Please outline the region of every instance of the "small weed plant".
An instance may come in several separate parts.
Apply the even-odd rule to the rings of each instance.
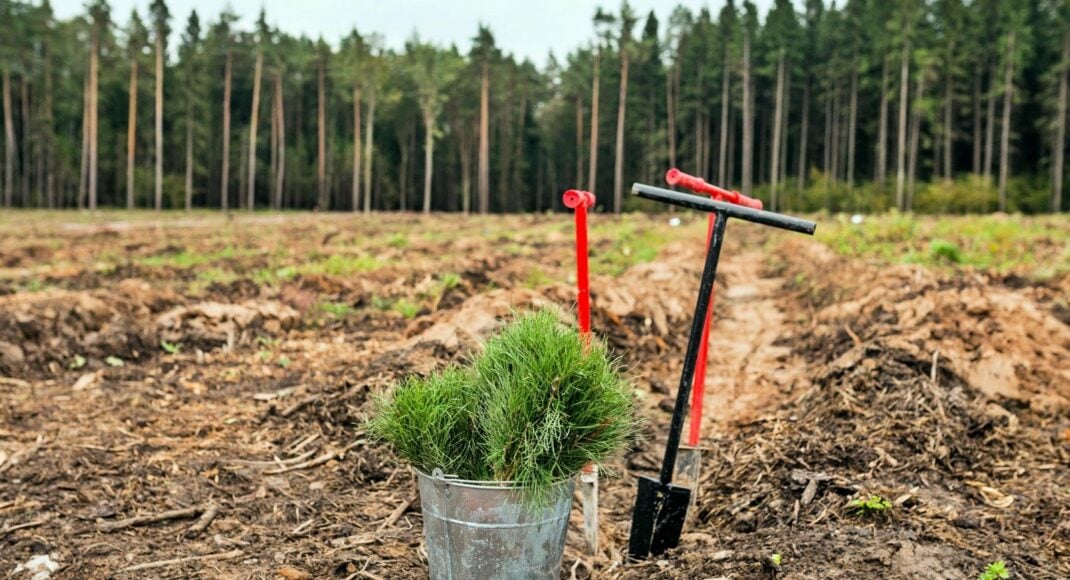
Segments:
[[[427,474],[437,468],[463,479],[509,481],[523,487],[526,499],[536,504],[545,499],[553,484],[574,475],[589,462],[601,462],[635,440],[637,430],[632,389],[603,344],[592,340],[589,348],[574,326],[564,324],[556,311],[546,309],[521,314],[500,333],[487,341],[484,348],[467,367],[452,367],[426,378],[407,378],[377,399],[376,412],[368,426],[371,435],[392,445],[400,457]]]
[[[988,565],[983,573],[979,575],[978,580],[1005,580],[1010,578],[1010,573],[1007,569],[1005,562],[1001,560],[988,564]]]
[[[859,498],[852,501],[848,504],[848,509],[856,515],[871,516],[887,513],[892,508],[892,504],[886,499],[878,495],[873,495],[868,498]]]

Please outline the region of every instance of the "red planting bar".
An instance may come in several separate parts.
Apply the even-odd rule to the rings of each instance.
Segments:
[[[577,298],[579,324],[581,332],[585,339],[589,341],[590,325],[589,282],[588,265],[587,220],[587,210],[595,205],[596,199],[593,193],[586,191],[571,189],[565,192],[563,196],[563,203],[567,207],[575,210],[577,270],[577,285],[578,289]]]
[[[732,203],[755,209],[761,210],[764,206],[760,200],[746,196],[736,191],[730,191],[708,183],[702,178],[683,173],[679,169],[673,168],[666,173],[665,180],[670,185],[679,185],[694,192],[708,194],[716,200]]]
[[[586,344],[590,345],[590,307],[587,228],[587,210],[595,205],[597,199],[593,193],[581,190],[571,189],[564,192],[563,197],[563,203],[567,207],[575,210],[577,282],[577,297],[578,319],[582,337]],[[588,464],[582,470],[589,476],[596,474],[596,468],[594,464]]]
[[[688,441],[689,447],[697,447],[699,443],[703,411],[705,378],[708,358],[708,344],[716,295],[716,288],[712,288],[709,305],[707,310],[694,374],[690,414]],[[707,252],[715,229],[714,215],[712,212],[709,216],[706,245]]]

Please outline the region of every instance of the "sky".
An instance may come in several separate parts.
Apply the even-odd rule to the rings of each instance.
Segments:
[[[239,26],[250,30],[262,6],[266,9],[269,23],[285,32],[323,38],[333,45],[355,26],[361,33],[380,32],[389,48],[400,48],[415,30],[421,38],[444,45],[455,44],[465,53],[480,21],[490,26],[499,47],[519,58],[527,58],[540,65],[545,64],[550,49],[559,58],[594,38],[592,17],[597,6],[615,11],[619,9],[619,0],[321,0],[230,0],[229,5],[241,18]],[[708,6],[715,16],[725,0],[630,0],[635,12],[641,16],[637,33],[650,10],[654,10],[663,26],[673,8],[680,3],[694,11]],[[203,23],[216,18],[223,4],[217,0],[169,0],[168,5],[173,17],[171,43],[173,47],[191,9],[196,9]],[[134,6],[145,16],[150,0],[110,0],[114,22],[125,25]],[[57,17],[66,18],[84,13],[85,0],[52,0]],[[763,18],[774,0],[755,0]]]

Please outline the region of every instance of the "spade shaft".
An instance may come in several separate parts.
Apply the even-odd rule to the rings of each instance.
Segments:
[[[728,215],[718,210],[715,214],[715,221],[709,249],[707,253],[694,314],[689,335],[688,344],[669,431],[659,479],[662,484],[671,483],[685,416],[699,354],[707,314],[716,277],[716,272],[726,228]]]

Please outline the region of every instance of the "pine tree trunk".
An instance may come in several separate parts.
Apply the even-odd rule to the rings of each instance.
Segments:
[[[434,117],[429,113],[424,113],[425,141],[424,145],[425,151],[424,167],[423,202],[422,210],[425,215],[429,215],[431,208],[431,193],[433,172],[434,124]]]
[[[585,189],[584,184],[584,160],[583,156],[584,136],[584,121],[582,97],[576,97],[576,104],[576,177],[575,179],[576,187],[580,189]]]
[[[30,205],[30,176],[32,172],[32,165],[30,156],[31,146],[30,132],[31,128],[31,105],[29,93],[29,82],[26,74],[20,80],[20,107],[22,119],[22,163],[20,175],[21,179],[21,206],[27,209]]]
[[[365,214],[369,214],[371,210],[372,187],[371,187],[373,150],[374,146],[374,130],[376,103],[377,92],[373,90],[370,95],[368,109],[368,119],[366,129],[365,145],[363,150],[364,158],[364,188],[365,192],[363,209]]]
[[[185,200],[184,207],[187,212],[192,209],[193,171],[193,150],[194,128],[194,122],[191,105],[187,105],[186,134],[185,161],[185,181],[184,185],[185,195]]]
[[[468,216],[471,210],[471,174],[470,176],[471,165],[472,128],[468,125],[468,128],[461,128],[460,160],[461,168],[461,181],[462,209],[463,215]]]
[[[984,161],[983,174],[985,181],[991,184],[992,172],[992,167],[994,155],[995,114],[996,100],[996,92],[994,87],[998,73],[997,67],[994,63],[990,71],[987,101]]]
[[[221,191],[221,207],[225,213],[229,208],[229,197],[228,193],[229,179],[230,118],[232,63],[232,52],[228,49],[226,53],[225,64],[223,110],[223,127]]]
[[[722,78],[721,107],[719,140],[718,183],[728,184],[727,165],[730,161],[727,150],[729,135],[728,121],[730,105],[730,53],[726,48],[724,52]]]
[[[246,208],[250,211],[255,211],[255,205],[257,146],[257,134],[258,128],[263,59],[263,51],[261,47],[257,52],[254,68],[254,82],[250,122],[249,147],[247,158],[248,187]]]
[[[798,158],[798,172],[797,185],[800,192],[804,190],[806,185],[808,138],[810,111],[810,100],[811,80],[808,72],[805,80],[802,107],[802,117],[800,130],[800,134]]]
[[[913,202],[915,196],[922,114],[920,109],[917,105],[921,100],[924,94],[925,76],[924,71],[920,71],[917,82],[911,121],[908,170],[908,185],[904,211],[913,212]]]
[[[326,178],[326,64],[322,56],[318,60],[317,65],[317,183],[318,205],[321,211],[329,210],[329,205]]]
[[[943,173],[945,181],[951,181],[953,176],[952,165],[953,120],[954,76],[950,66],[950,53],[949,55],[947,77],[945,85],[944,108],[943,149]],[[954,48],[953,42],[948,52],[953,54]]]
[[[825,99],[824,132],[822,170],[827,180],[831,180],[835,177],[831,175],[832,145],[832,105],[831,88],[829,86]]]
[[[910,32],[909,25],[904,39],[901,57],[901,70],[900,79],[897,152],[896,207],[901,211],[905,211],[906,152],[907,142],[908,100],[910,45],[909,37]]]
[[[981,87],[982,73],[979,68],[974,74],[974,84],[972,105],[973,113],[972,172],[976,175],[980,175],[981,171],[981,163],[983,144],[982,136]]]
[[[743,111],[742,162],[742,194],[750,196],[752,187],[753,153],[753,115],[752,90],[750,53],[751,49],[750,29],[744,29],[742,65],[743,101],[742,105]]]
[[[359,211],[360,207],[361,181],[360,183],[361,147],[361,102],[362,100],[361,89],[359,85],[353,86],[353,94],[354,108],[353,112],[354,122],[353,129],[354,133],[352,166],[352,192],[351,211],[355,212]]]
[[[780,145],[780,170],[778,182],[786,189],[787,183],[787,173],[789,153],[791,106],[792,101],[791,92],[791,80],[792,76],[790,70],[786,69],[783,92],[783,96],[784,105],[782,113],[782,137]],[[778,207],[785,207],[785,199],[782,194]]]
[[[94,212],[97,208],[98,154],[98,92],[99,44],[99,35],[96,24],[94,22],[91,43],[90,66],[90,108],[89,112],[90,122],[88,173],[88,209]]]
[[[478,169],[478,178],[479,214],[486,214],[489,210],[489,185],[490,177],[489,154],[489,62],[484,62],[482,67],[481,86],[479,132]]]
[[[615,154],[614,179],[614,213],[618,215],[621,213],[623,200],[623,175],[624,153],[624,139],[626,112],[627,91],[629,67],[629,59],[627,46],[621,46],[621,53],[622,58],[619,94]]]
[[[52,62],[50,48],[47,42],[43,46],[44,74],[44,85],[45,89],[44,100],[44,113],[45,117],[44,128],[45,133],[44,144],[45,182],[47,205],[49,209],[53,209],[57,206],[55,184],[55,135],[53,103],[53,93]]]
[[[278,148],[278,102],[274,95],[274,82],[271,88],[272,93],[270,117],[271,118],[269,168],[269,177],[268,192],[269,204],[271,209],[277,211],[279,208],[276,204],[274,193],[277,180]]]
[[[274,191],[275,207],[280,210],[283,205],[283,197],[285,177],[286,153],[285,112],[282,78],[280,74],[276,74],[275,81],[275,98],[277,102],[276,110],[278,126],[278,146],[277,161],[278,165]]]
[[[156,47],[155,78],[156,82],[155,91],[155,183],[154,199],[156,211],[160,211],[162,207],[163,163],[163,116],[164,96],[163,92],[164,82],[164,40],[162,35],[157,32]]]
[[[1070,30],[1064,30],[1062,40],[1062,58],[1058,65],[1059,77],[1059,84],[1056,128],[1053,146],[1053,163],[1051,210],[1054,214],[1061,211],[1061,205],[1064,176],[1064,159],[1066,132],[1066,124],[1068,101],[1068,89],[1067,68],[1070,63]]]
[[[10,70],[6,65],[2,72],[3,109],[5,133],[4,174],[4,182],[3,201],[4,207],[11,207],[13,201],[15,152],[16,145],[13,119],[10,80]]]
[[[666,127],[668,140],[667,140],[669,160],[669,167],[676,167],[677,146],[676,139],[676,105],[673,93],[673,84],[677,69],[680,61],[676,61],[666,75],[666,91],[667,123]]]
[[[79,179],[76,204],[77,209],[81,210],[84,209],[87,196],[88,182],[89,135],[91,131],[91,123],[89,118],[90,104],[90,86],[89,75],[86,74],[83,85],[82,137],[81,151],[79,171]],[[8,94],[7,90],[4,94]],[[9,187],[6,191],[10,191]]]
[[[778,211],[778,186],[780,174],[780,157],[782,133],[782,120],[784,96],[785,56],[782,52],[777,61],[777,71],[775,93],[775,104],[771,156],[772,154],[770,177],[770,211]]]
[[[858,106],[858,79],[857,64],[853,64],[852,67],[849,108],[847,147],[847,174],[846,179],[849,189],[854,187],[856,155],[857,126]]]
[[[589,159],[588,190],[595,193],[597,187],[597,167],[599,116],[600,67],[601,53],[600,47],[594,58],[594,74],[592,87],[591,112],[590,147]]]
[[[889,81],[887,57],[882,56],[882,62],[878,135],[876,147],[876,173],[875,178],[879,186],[883,186],[887,176],[887,141],[889,109],[888,87]]]
[[[1007,208],[1007,185],[1010,172],[1010,150],[1011,118],[1013,98],[1013,81],[1015,62],[1015,51],[1016,31],[1012,29],[1009,37],[1007,55],[1008,61],[1005,70],[1003,96],[1004,97],[1002,119],[1002,128],[1000,150],[1000,166],[998,190],[999,198],[999,211],[1005,212]]]
[[[833,90],[833,96],[831,108],[831,119],[830,174],[831,183],[839,183],[841,174],[841,150],[843,145],[841,117],[842,115],[840,86],[836,80]]]
[[[736,157],[735,152],[737,142],[736,135],[737,135],[736,128],[737,118],[736,111],[730,107],[729,110],[729,133],[727,159],[727,175],[725,183],[729,188],[735,188],[735,170],[736,166],[735,161]]]
[[[131,65],[131,72],[129,88],[127,140],[126,171],[126,205],[128,210],[133,209],[135,202],[135,169],[136,147],[137,106],[138,100],[138,59],[133,59]]]

